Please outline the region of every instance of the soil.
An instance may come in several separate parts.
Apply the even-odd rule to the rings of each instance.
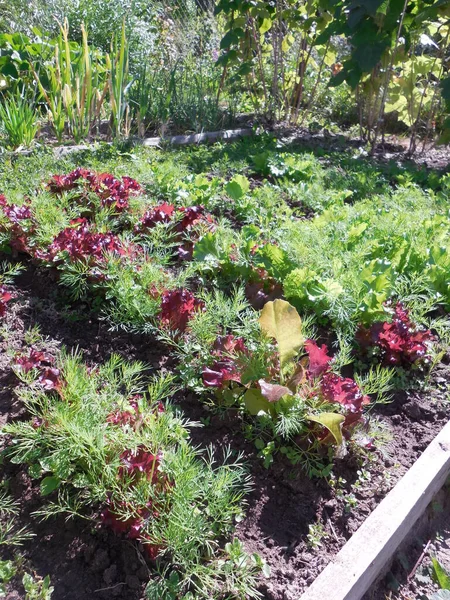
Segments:
[[[236,416],[211,414],[209,424],[202,429],[193,431],[194,442],[205,446],[211,443],[218,450],[228,444],[244,454],[253,483],[253,491],[249,494],[246,518],[237,526],[237,534],[249,552],[258,552],[271,567],[271,578],[261,581],[261,591],[267,600],[296,600],[340,548],[417,458],[450,417],[450,406],[447,400],[450,378],[449,355],[433,372],[427,388],[398,393],[391,404],[375,407],[371,416],[380,423],[379,449],[371,452],[351,451],[344,457],[336,460],[333,486],[323,479],[311,479],[282,455],[277,455],[270,469],[265,468],[253,444],[244,439]],[[40,523],[31,513],[39,508],[42,502],[38,488],[19,465],[6,464],[0,467],[13,495],[20,503],[20,524],[27,526],[37,535],[21,548],[27,568],[42,577],[48,574],[55,589],[52,600],[83,600],[109,597],[130,600],[142,599],[149,571],[138,546],[97,527],[92,521],[55,519]],[[16,298],[8,306],[3,338],[0,343],[0,423],[27,417],[13,394],[17,381],[10,368],[11,357],[26,346],[30,329],[37,324],[45,339],[45,352],[56,353],[62,346],[82,351],[85,361],[91,365],[105,361],[114,351],[130,360],[137,359],[148,363],[150,372],[174,367],[165,350],[152,339],[109,331],[104,323],[84,305],[67,308],[49,272],[30,266],[10,288]],[[178,402],[188,417],[198,421],[207,409],[191,394],[180,394]],[[10,583],[7,598],[11,600],[25,597],[19,579]],[[3,549],[2,558],[9,557]]]
[[[379,163],[386,163],[390,161],[394,161],[400,164],[409,164],[413,166],[440,171],[447,171],[450,164],[450,145],[437,145],[433,140],[424,142],[420,140],[417,141],[417,148],[414,154],[409,154],[410,138],[389,134],[376,145],[373,154],[373,160]],[[353,150],[359,152],[361,157],[367,156],[367,143],[357,137],[349,137],[345,132],[337,134],[331,133],[326,128],[315,134],[306,129],[277,127],[274,131],[279,138],[285,143],[294,143],[298,145],[303,145],[308,148],[340,152]]]

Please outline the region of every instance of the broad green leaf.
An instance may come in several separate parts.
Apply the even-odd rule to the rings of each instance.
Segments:
[[[237,30],[232,30],[228,31],[222,39],[220,43],[220,49],[226,49],[238,43],[243,34],[243,30],[239,28],[235,29]]]
[[[358,224],[351,227],[348,233],[348,242],[351,243],[359,239],[368,227],[368,223],[367,222],[363,222]]]
[[[325,56],[324,61],[325,64],[330,67],[336,62],[337,55],[336,54],[334,51],[328,51]]]
[[[446,103],[447,109],[448,110],[450,110],[450,76],[448,76],[440,82],[441,93],[442,97]]]
[[[28,471],[31,477],[36,479],[40,477],[42,474],[42,469],[40,465],[38,464],[32,464],[28,466]]]
[[[270,404],[268,400],[262,395],[260,389],[248,389],[244,395],[244,404],[247,411],[252,415],[257,415],[261,412],[266,413],[270,413]]]
[[[13,561],[9,560],[0,560],[0,579],[3,583],[7,583],[16,575],[17,569]]]
[[[392,266],[389,260],[375,259],[366,264],[360,275],[361,279],[368,290],[373,290],[377,292],[382,292],[390,288],[390,278],[392,274]]]
[[[342,445],[343,441],[342,434],[342,424],[346,418],[342,415],[337,413],[325,413],[325,412],[318,415],[308,415],[307,418],[309,420],[317,423],[325,427],[331,433],[335,440],[338,447]]]
[[[227,195],[231,197],[235,201],[240,199],[244,194],[241,187],[240,186],[236,181],[231,181],[226,184],[225,188]]]
[[[354,58],[363,72],[368,73],[377,65],[388,45],[388,41],[380,41],[371,44],[367,44],[363,46],[357,47],[353,54]]]
[[[260,33],[263,34],[267,32],[271,29],[272,25],[272,20],[269,18],[264,18],[259,28]]]
[[[282,43],[282,50],[283,52],[287,52],[290,48],[294,42],[295,40],[294,36],[291,35],[291,34],[284,36]]]
[[[48,476],[43,479],[40,485],[41,496],[46,496],[53,492],[60,485],[61,481],[58,477]]]
[[[216,235],[212,233],[207,233],[195,244],[193,252],[193,257],[195,261],[216,264],[218,264],[223,257],[223,254],[219,246],[218,240]]]
[[[321,281],[321,286],[323,289],[325,294],[329,297],[333,298],[337,298],[343,293],[344,289],[338,282],[330,278],[327,278]]]
[[[296,310],[290,303],[280,299],[266,303],[262,310],[259,320],[260,326],[264,333],[276,340],[280,357],[281,369],[285,366],[296,356],[303,342],[302,327],[301,318]]]
[[[261,264],[268,272],[272,276],[279,280],[283,280],[293,269],[294,265],[290,259],[286,251],[279,247],[273,244],[267,244],[256,251],[256,257],[260,262],[257,264]]]
[[[248,179],[244,176],[240,175],[236,175],[231,181],[226,184],[225,189],[226,193],[234,200],[236,201],[243,197],[250,189],[250,185]]]
[[[35,583],[33,577],[28,573],[24,573],[22,580],[22,583],[27,593],[34,591]]]
[[[450,576],[435,557],[432,557],[433,571],[433,577],[435,580],[443,590],[450,590]]]
[[[443,133],[441,135],[438,139],[437,144],[440,145],[449,144],[450,142],[450,117],[445,120],[443,129]]]
[[[245,62],[241,64],[238,70],[238,74],[241,76],[245,76],[249,75],[252,71],[252,66],[251,62]]]

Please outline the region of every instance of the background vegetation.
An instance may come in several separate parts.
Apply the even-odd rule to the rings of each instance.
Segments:
[[[411,152],[415,150],[419,139],[447,138],[447,111],[450,93],[449,74],[449,10],[446,2],[415,0],[303,1],[289,0],[246,2],[242,0],[222,0],[216,5],[205,1],[155,2],[100,0],[89,2],[71,0],[63,3],[16,0],[0,7],[0,89],[4,108],[0,114],[5,144],[13,148],[31,144],[37,133],[54,135],[59,141],[109,137],[210,130],[231,126],[245,113],[247,123],[285,123],[352,130],[374,147],[386,131],[409,132]]]

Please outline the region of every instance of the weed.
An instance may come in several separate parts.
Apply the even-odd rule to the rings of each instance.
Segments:
[[[17,525],[17,517],[19,513],[19,504],[12,499],[5,490],[0,493],[0,545],[7,546],[21,546],[26,541],[33,537],[35,535],[25,527],[21,527]]]
[[[322,547],[324,541],[327,536],[324,526],[319,520],[315,523],[309,525],[309,531],[307,535],[308,545],[311,549],[315,550]]]

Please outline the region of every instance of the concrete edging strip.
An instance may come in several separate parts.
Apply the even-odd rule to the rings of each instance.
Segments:
[[[450,471],[450,422],[448,422],[419,458],[360,527],[312,584],[299,600],[360,600],[375,580],[400,544],[423,513],[435,494],[442,488]]]
[[[186,135],[180,135],[169,137],[158,137],[139,139],[141,138],[132,138],[136,144],[148,147],[159,147],[163,144],[182,145],[198,144],[209,141],[212,142],[220,140],[232,140],[255,134],[253,130],[248,128],[242,128],[238,129],[217,131]],[[92,144],[83,144],[68,146],[57,146],[53,147],[53,153],[56,158],[60,158],[68,154],[81,151],[97,149],[96,142]],[[21,150],[16,152],[22,154],[31,154],[32,150]],[[103,144],[112,145],[112,142],[102,142]]]
[[[240,137],[252,135],[253,133],[252,129],[246,128],[240,128],[242,129],[227,130],[186,135],[179,135],[166,138],[162,137],[146,138],[142,140],[142,145],[147,146],[157,146],[164,142],[176,145],[198,144],[207,141],[227,140],[239,138]]]

